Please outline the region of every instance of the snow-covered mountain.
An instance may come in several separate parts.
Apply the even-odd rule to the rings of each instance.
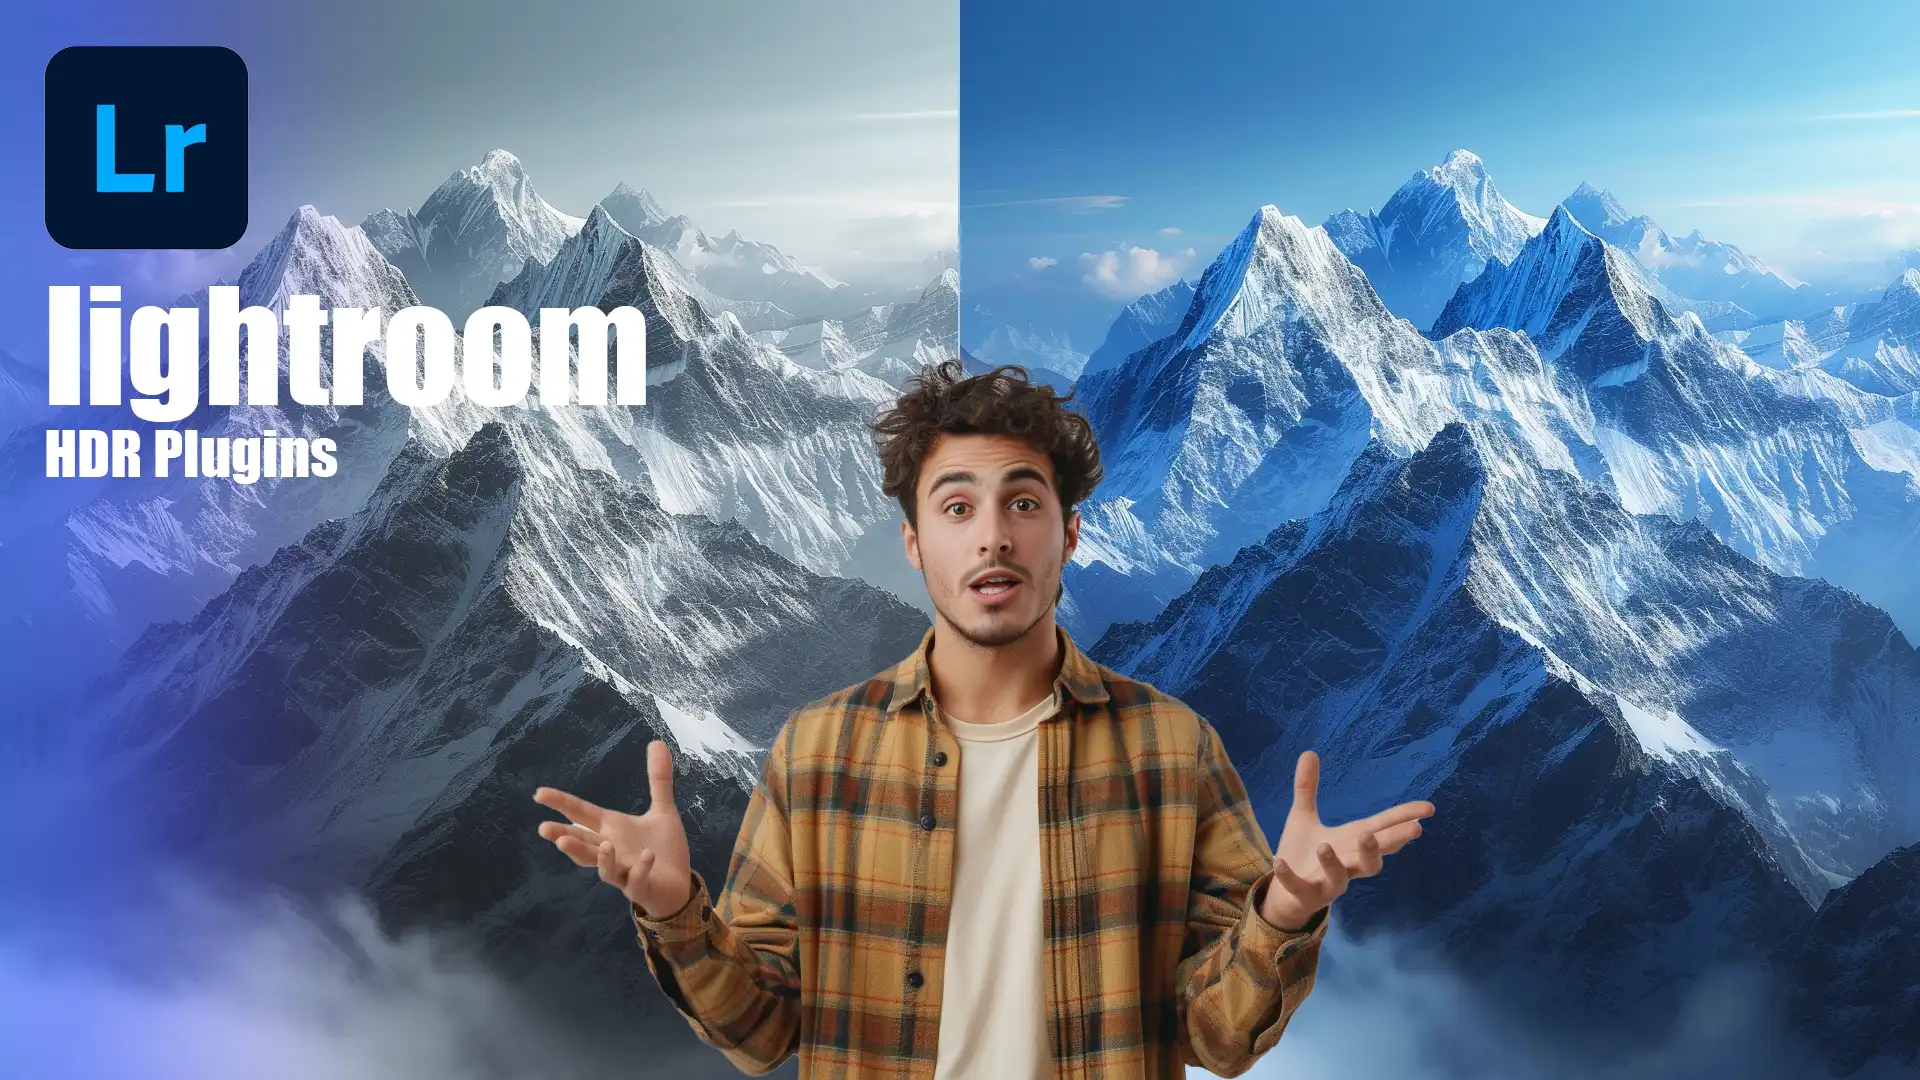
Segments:
[[[1823,1048],[1835,1075],[1851,1075],[1871,1062],[1912,1070],[1920,1067],[1920,944],[1920,843],[1896,850],[1825,898],[1810,925],[1782,944],[1778,961],[1794,993],[1792,1014],[1796,1024]]]
[[[1409,929],[1479,982],[1526,1006],[1612,1016],[1669,1008],[1684,981],[1719,960],[1764,957],[1826,891],[1920,834],[1920,657],[1884,614],[1824,582],[1781,577],[1745,559],[1696,523],[1627,513],[1612,495],[1536,454],[1510,421],[1494,418],[1448,425],[1409,458],[1376,441],[1321,513],[1283,526],[1205,575],[1152,622],[1116,625],[1092,649],[1097,659],[1184,699],[1217,726],[1267,821],[1285,815],[1296,755],[1311,747],[1322,759],[1321,810],[1331,821],[1355,818],[1408,798],[1430,798],[1441,808],[1426,837],[1398,856],[1393,875],[1352,896],[1348,927]]]
[[[1474,279],[1490,261],[1508,261],[1545,222],[1520,210],[1502,198],[1479,157],[1467,149],[1455,149],[1442,164],[1414,173],[1378,212],[1358,213],[1350,209],[1334,214],[1322,225],[1337,247],[1363,271],[1389,309],[1423,329],[1429,327],[1460,283]]]
[[[54,410],[47,404],[46,371],[30,367],[0,349],[0,444],[16,431],[36,424],[50,416]]]
[[[847,321],[824,319],[783,330],[763,331],[754,337],[774,346],[799,365],[822,371],[857,369],[898,387],[921,369],[958,356],[959,279],[957,270],[947,269],[930,282],[914,302],[876,306]]]
[[[611,806],[641,810],[646,798],[645,744],[658,737],[674,746],[678,800],[693,836],[696,865],[719,882],[766,747],[790,710],[906,656],[927,624],[919,613],[867,585],[818,576],[774,553],[738,524],[669,513],[639,485],[577,463],[576,437],[562,415],[522,409],[486,425],[449,457],[410,442],[361,512],[321,525],[265,565],[251,569],[191,620],[152,628],[65,726],[111,748],[132,781],[122,793],[138,832],[196,860],[321,898],[340,888],[365,890],[392,927],[457,927],[518,980],[546,973],[555,984],[603,994],[607,981],[626,988],[624,1002],[670,1046],[690,1036],[652,985],[611,894],[534,833],[548,813],[529,799],[536,785],[559,785]]]
[[[517,157],[504,149],[491,150],[478,165],[455,172],[426,199],[418,212],[383,209],[369,216],[360,226],[374,246],[401,271],[423,303],[445,310],[457,323],[482,304],[496,285],[516,275],[528,262],[544,262],[553,257],[562,242],[583,225],[583,219],[564,214],[540,197]]]
[[[1639,270],[1623,251],[1591,235],[1561,208],[1520,256],[1463,287],[1433,328],[1440,335],[1464,326],[1503,326],[1525,331],[1566,383],[1590,399],[1609,483],[1630,511],[1699,519],[1743,553],[1782,573],[1825,577],[1888,611],[1908,634],[1920,640],[1920,587],[1904,569],[1920,552],[1920,499],[1911,480],[1920,467],[1884,424],[1913,435],[1911,420],[1899,421],[1884,399],[1878,412],[1869,411],[1870,401],[1833,377],[1811,381],[1774,372],[1708,334],[1694,315],[1674,318],[1640,286]]]
[[[802,265],[772,245],[746,240],[735,230],[715,240],[683,215],[669,215],[650,194],[621,183],[601,204],[625,231],[668,252],[714,294],[730,300],[765,303],[793,315],[784,325],[769,319],[751,329],[775,329],[808,319],[849,314],[860,304],[856,290],[818,269]]]
[[[1140,297],[1128,305],[1114,321],[1102,343],[1087,359],[1081,375],[1103,371],[1118,365],[1135,352],[1165,337],[1177,329],[1192,302],[1195,285],[1183,279],[1156,292]]]
[[[899,509],[880,492],[880,467],[867,425],[896,392],[889,384],[858,370],[817,371],[795,363],[772,346],[753,339],[731,316],[710,317],[687,286],[685,272],[669,254],[629,234],[598,206],[583,227],[545,266],[528,266],[489,300],[533,315],[547,306],[635,306],[647,319],[649,386],[646,406],[573,411],[584,466],[609,469],[643,486],[669,511],[741,521],[764,543],[819,574],[891,574],[902,556],[866,558],[862,542],[898,547],[898,538],[885,536]]]
[[[1204,273],[1177,330],[1113,367],[1085,375],[1076,389],[1102,446],[1105,479],[1083,509],[1081,543],[1069,572],[1068,628],[1090,638],[1114,618],[1143,618],[1187,587],[1204,567],[1227,561],[1239,547],[1257,542],[1278,524],[1318,512],[1372,440],[1410,455],[1451,419],[1491,411],[1511,414],[1546,456],[1574,465],[1574,455],[1594,456],[1583,430],[1592,426],[1577,395],[1564,395],[1522,335],[1463,333],[1436,344],[1386,308],[1362,272],[1336,248],[1327,234],[1267,205]]]
[[[384,391],[384,345],[368,348],[365,406],[311,408],[284,399],[278,406],[202,406],[179,426],[197,427],[205,437],[252,436],[270,430],[286,436],[335,438],[341,472],[331,478],[263,478],[252,484],[174,476],[44,481],[40,427],[23,430],[7,443],[0,542],[8,553],[0,566],[0,613],[30,655],[16,658],[26,684],[14,687],[30,701],[89,677],[153,621],[184,618],[225,588],[244,567],[260,563],[322,521],[356,511],[410,435],[447,453],[479,425],[479,411],[457,400],[420,412],[395,405]],[[303,205],[238,276],[240,303],[283,312],[289,294],[316,294],[324,308],[377,308],[389,314],[419,302],[406,281],[357,230]],[[47,426],[124,427],[140,430],[149,449],[156,426],[120,409],[109,421],[97,407],[84,407],[44,421]],[[207,292],[202,290],[175,303],[207,309]],[[279,342],[283,388],[286,339]]]
[[[1702,319],[1713,329],[1715,313],[1731,321],[1740,314],[1751,313],[1751,321],[1805,312],[1822,303],[1823,291],[1757,259],[1733,245],[1705,239],[1698,230],[1678,239],[1668,234],[1646,215],[1631,215],[1610,192],[1584,182],[1561,204],[1590,232],[1627,251],[1652,278],[1687,300],[1735,305],[1738,311],[1701,311]]]
[[[993,327],[969,353],[988,365],[1013,364],[1033,370],[1048,372],[1070,384],[1087,365],[1089,357],[1075,348],[1070,335],[1057,328],[1031,330],[996,320],[985,308],[975,305],[974,313]]]
[[[1870,394],[1896,398],[1920,389],[1920,268],[1909,268],[1888,285],[1878,300],[1827,309],[1806,318],[1782,320],[1739,332],[1724,332],[1717,336],[1736,345],[1759,363],[1786,371],[1814,366]]]

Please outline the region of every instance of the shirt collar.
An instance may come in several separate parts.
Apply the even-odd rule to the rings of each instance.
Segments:
[[[1056,624],[1055,631],[1062,651],[1062,661],[1054,686],[1063,694],[1062,701],[1069,697],[1087,704],[1106,702],[1110,697],[1097,665],[1080,651],[1064,628]],[[931,689],[929,659],[935,628],[930,626],[925,632],[916,650],[886,673],[894,688],[886,711],[890,717]]]

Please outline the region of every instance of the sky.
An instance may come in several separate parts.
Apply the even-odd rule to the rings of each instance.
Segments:
[[[1402,182],[1461,147],[1477,152],[1508,201],[1543,218],[1583,180],[1611,190],[1632,213],[1649,215],[1676,237],[1698,229],[1805,279],[1880,275],[1889,254],[1920,246],[1920,14],[1910,2],[1548,5],[1520,2],[1427,4],[1358,0],[1332,4],[1232,2],[1189,11],[1131,0],[1031,4],[1000,0],[965,0],[961,30],[962,277],[967,301],[1075,328],[1075,347],[1088,352],[1122,298],[1199,271],[1263,203],[1316,225],[1341,208],[1378,209]]]
[[[46,284],[123,281],[133,302],[163,302],[242,268],[303,202],[351,224],[382,207],[418,207],[446,177],[502,147],[518,155],[541,195],[564,212],[583,216],[621,180],[652,191],[665,207],[717,235],[733,228],[852,282],[891,274],[957,242],[958,5],[861,0],[782,4],[729,0],[688,4],[599,0],[403,3],[375,0],[303,5],[206,0],[156,5],[82,0],[12,11],[0,47],[0,134],[13,149],[0,189],[0,347],[20,353],[44,348]],[[223,44],[248,62],[251,154],[249,232],[230,250],[102,255],[60,249],[47,238],[41,218],[43,70],[48,57],[70,44]]]

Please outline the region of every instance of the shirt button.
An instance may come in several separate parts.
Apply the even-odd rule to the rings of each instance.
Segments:
[[[918,821],[923,830],[932,831],[935,827],[935,819],[931,813],[923,813]]]
[[[918,971],[908,973],[907,982],[911,988],[918,989],[922,987],[924,980],[922,973]]]
[[[947,754],[943,751],[936,751],[933,757],[933,762],[936,767],[942,767],[946,765],[948,760]]]

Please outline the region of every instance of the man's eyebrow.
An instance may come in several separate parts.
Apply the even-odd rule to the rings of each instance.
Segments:
[[[1031,465],[1013,468],[1003,475],[1002,479],[1003,483],[1010,483],[1020,480],[1031,480],[1037,482],[1043,486],[1047,486],[1049,482],[1047,475]]]
[[[944,485],[951,484],[978,483],[978,478],[973,472],[962,470],[953,470],[936,477],[927,494],[931,495]]]

